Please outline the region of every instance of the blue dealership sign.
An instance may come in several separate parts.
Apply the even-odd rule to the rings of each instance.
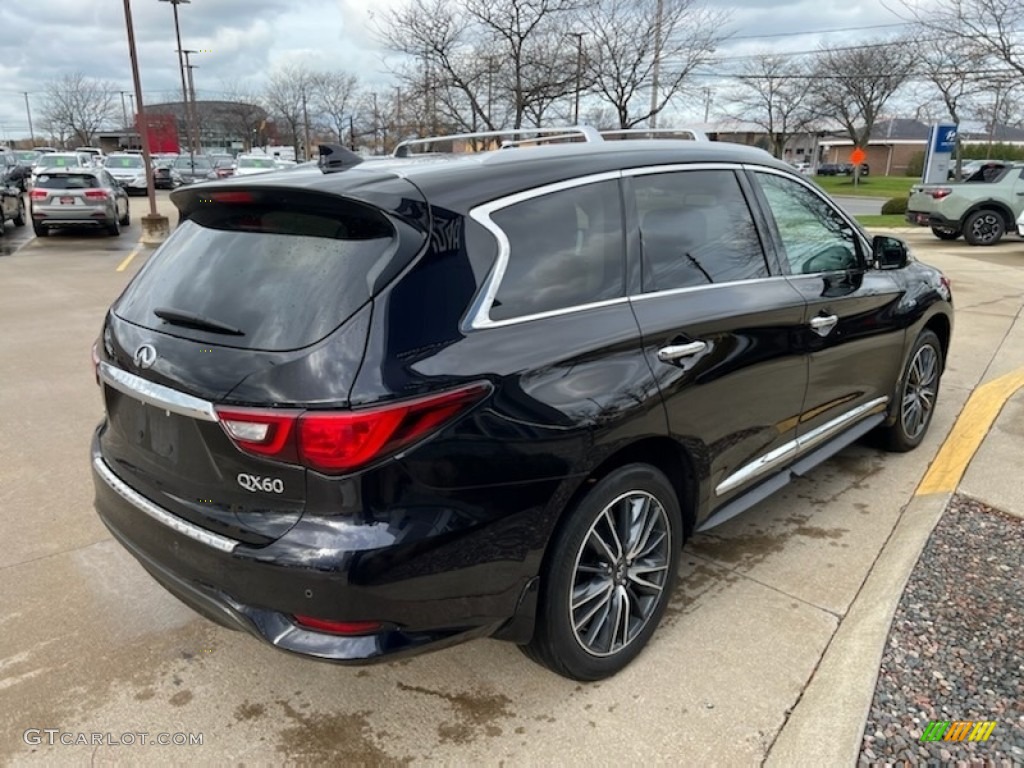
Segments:
[[[957,130],[957,125],[937,125],[934,129],[934,152],[953,154],[956,148]]]

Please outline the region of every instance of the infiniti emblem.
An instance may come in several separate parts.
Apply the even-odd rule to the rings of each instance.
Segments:
[[[154,347],[148,344],[144,344],[137,349],[134,355],[133,359],[136,366],[141,369],[148,369],[153,365],[157,357],[157,353]]]

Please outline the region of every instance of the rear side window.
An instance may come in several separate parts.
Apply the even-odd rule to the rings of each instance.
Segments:
[[[394,251],[397,236],[389,221],[375,208],[340,198],[290,193],[287,198],[277,197],[272,204],[199,202],[126,290],[114,311],[125,320],[170,334],[231,346],[278,351],[305,347],[325,337],[371,298],[372,283]],[[156,315],[161,309],[201,317],[240,331],[243,335],[215,334],[207,328],[169,323]]]
[[[769,273],[752,215],[734,173],[727,170],[698,170],[638,176],[633,179],[643,247],[643,284],[645,292],[651,292],[766,277]]]
[[[37,188],[54,189],[85,189],[96,188],[101,186],[99,182],[95,176],[91,174],[61,174],[57,175],[42,175],[38,177],[35,185]]]
[[[603,181],[542,195],[502,209],[492,214],[491,218],[504,232],[509,242],[508,264],[490,310],[491,320],[502,320],[573,307],[625,296],[625,274],[621,199],[616,181]]]

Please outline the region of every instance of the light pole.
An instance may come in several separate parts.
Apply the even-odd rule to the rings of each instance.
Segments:
[[[29,101],[29,92],[23,92],[25,102],[27,118],[28,118],[28,124],[30,135],[30,140],[33,147],[35,146],[34,132],[33,129],[31,113]]]
[[[581,91],[581,84],[583,60],[583,42],[584,32],[572,32],[568,34],[577,39],[577,51],[576,74],[574,110],[574,125],[579,125],[579,115]]]
[[[123,123],[123,127],[127,130],[129,126],[127,110],[125,100],[125,91],[119,91],[122,109]]]
[[[188,102],[188,93],[186,85],[186,81],[185,66],[182,55],[182,49],[178,11],[178,5],[182,3],[189,4],[192,0],[160,0],[160,2],[171,2],[173,9],[174,23],[177,42],[177,50],[178,54],[183,98],[182,105],[184,112],[187,140],[194,153],[195,149],[193,142],[193,132]]]
[[[137,102],[139,130],[147,183],[147,192],[150,211],[149,215],[142,218],[142,242],[149,244],[160,243],[169,233],[169,223],[168,218],[157,213],[153,171],[149,146],[148,125],[146,121],[141,82],[139,72],[130,2],[130,0],[123,0],[126,27],[134,88]]]

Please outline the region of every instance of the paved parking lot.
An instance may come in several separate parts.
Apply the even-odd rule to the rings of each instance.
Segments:
[[[639,660],[611,681],[582,686],[539,669],[508,644],[485,640],[411,660],[362,668],[335,667],[294,658],[201,619],[162,590],[108,534],[93,512],[87,445],[102,410],[88,355],[104,311],[147,257],[137,244],[144,200],[132,199],[133,224],[119,239],[83,232],[30,241],[30,229],[10,230],[0,244],[0,371],[0,525],[5,543],[0,555],[0,762],[140,762],[154,760],[249,763],[288,760],[371,764],[434,760],[456,763],[631,762],[750,765],[760,763],[778,737],[961,407],[979,382],[1024,365],[1024,243],[1014,238],[988,249],[939,242],[922,230],[908,234],[918,256],[944,269],[952,280],[958,321],[936,418],[925,444],[909,455],[889,455],[858,443],[767,502],[686,545],[680,586],[665,622]],[[202,746],[109,743],[138,733],[202,735]],[[104,735],[100,744],[49,745],[44,729]]]

